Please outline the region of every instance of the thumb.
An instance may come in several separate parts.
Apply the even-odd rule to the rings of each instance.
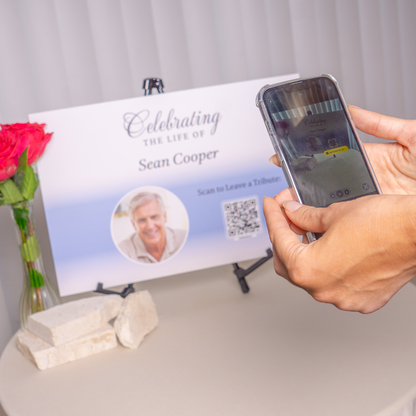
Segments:
[[[327,208],[317,208],[305,205],[303,205],[296,201],[290,200],[292,201],[284,201],[282,204],[286,214],[290,221],[300,228],[308,231],[318,233],[322,233],[326,232],[329,225],[328,221]]]
[[[302,244],[298,237],[291,229],[282,211],[280,206],[274,198],[264,197],[263,204],[264,213],[271,242],[273,246],[274,252],[273,260],[276,273],[290,280],[289,274],[285,264],[287,264],[294,257],[294,253],[299,252],[307,244]]]

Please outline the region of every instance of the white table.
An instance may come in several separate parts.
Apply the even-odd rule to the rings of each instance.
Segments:
[[[45,371],[40,371],[18,351],[13,338],[3,353],[0,363],[0,400],[8,416],[42,415],[47,416],[105,416],[156,415],[195,416],[273,415],[310,416],[411,415],[416,394],[416,286],[409,284],[382,310],[370,315],[342,312],[332,306],[316,302],[304,292],[275,275],[270,261],[248,277],[251,293],[243,295],[230,266],[226,266],[137,284],[137,289],[150,289],[161,317],[159,327],[149,335],[137,350],[130,350],[122,347]]]

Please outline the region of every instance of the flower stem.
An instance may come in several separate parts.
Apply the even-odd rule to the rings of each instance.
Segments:
[[[45,310],[44,299],[43,301],[42,291],[40,287],[36,287],[38,288],[35,288],[37,301],[36,302],[36,312]]]

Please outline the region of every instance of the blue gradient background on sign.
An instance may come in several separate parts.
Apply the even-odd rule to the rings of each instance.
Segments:
[[[265,222],[262,211],[262,199],[264,195],[273,196],[287,186],[285,181],[281,177],[281,170],[271,167],[261,172],[249,173],[243,176],[225,178],[220,180],[191,183],[167,187],[160,183],[146,184],[138,184],[137,188],[141,186],[158,186],[167,189],[176,195],[186,207],[189,218],[189,235],[184,247],[196,240],[200,241],[203,235],[216,235],[223,240],[227,240],[222,210],[222,201],[234,200],[256,195],[259,201],[259,207],[261,212],[262,232],[266,232]],[[45,210],[55,264],[58,270],[61,262],[73,261],[92,256],[104,255],[118,251],[112,239],[110,225],[113,212],[122,197],[133,189],[125,189],[121,186],[118,193],[106,198],[53,207],[45,206]],[[198,189],[208,189],[220,186],[239,184],[253,182],[253,186],[239,189],[198,196]],[[271,183],[255,186],[252,179],[262,179],[279,178],[278,182]],[[216,251],[214,244],[209,250]]]

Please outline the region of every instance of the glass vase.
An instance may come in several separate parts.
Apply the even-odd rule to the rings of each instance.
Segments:
[[[47,277],[44,269],[40,247],[36,233],[33,210],[33,200],[11,204],[12,216],[16,225],[17,237],[24,270],[24,281],[22,293],[20,299],[20,316],[21,326],[24,331],[27,327],[27,322],[29,315],[52,307],[60,303],[59,296]]]

